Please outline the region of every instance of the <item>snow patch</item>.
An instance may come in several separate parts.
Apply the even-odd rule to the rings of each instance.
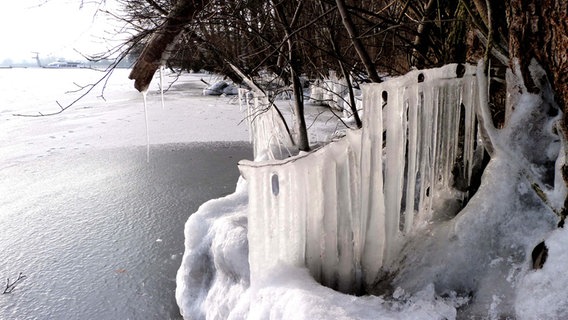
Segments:
[[[548,257],[542,269],[534,270],[526,264],[523,271],[518,285],[517,294],[515,301],[515,312],[519,315],[518,319],[564,319],[568,313],[568,278],[566,270],[566,266],[568,266],[568,249],[566,245],[568,242],[568,230],[562,228],[554,231],[545,239],[545,243],[548,250]]]

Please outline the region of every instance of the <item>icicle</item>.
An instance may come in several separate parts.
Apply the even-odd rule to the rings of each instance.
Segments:
[[[491,115],[489,109],[489,102],[487,87],[488,89],[488,80],[484,73],[485,68],[483,61],[479,61],[477,68],[477,72],[476,76],[478,87],[479,102],[478,107],[478,120],[480,124],[481,134],[483,138],[484,147],[491,156],[495,151],[495,146],[492,144],[497,143],[497,138],[498,134],[495,127],[493,125]]]
[[[146,147],[147,163],[149,163],[150,157],[150,142],[149,129],[149,125],[147,107],[147,91],[143,91],[140,93],[142,93],[144,105],[145,124],[146,140]]]
[[[407,93],[408,115],[408,139],[407,162],[407,175],[406,200],[404,218],[404,228],[403,230],[406,234],[412,230],[414,216],[416,189],[417,167],[418,153],[417,146],[419,125],[418,122],[418,116],[419,106],[417,106],[418,90],[418,85],[410,87]]]
[[[160,85],[161,103],[163,111],[165,109],[164,98],[163,81],[163,69],[164,69],[163,65],[159,67],[160,75]]]

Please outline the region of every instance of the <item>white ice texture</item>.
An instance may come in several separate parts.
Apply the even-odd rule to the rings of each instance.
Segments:
[[[307,266],[316,281],[343,292],[360,292],[362,288],[372,285],[383,269],[387,269],[403,242],[403,237],[414,230],[414,220],[423,221],[432,215],[434,199],[452,203],[465,200],[468,190],[455,190],[454,185],[461,179],[462,185],[469,185],[475,154],[474,111],[479,101],[474,67],[463,67],[464,75],[456,77],[457,65],[449,65],[443,68],[416,72],[380,84],[368,85],[363,88],[365,115],[363,129],[351,132],[343,139],[308,154],[277,161],[241,161],[240,170],[249,184],[249,229],[251,273],[252,283],[281,260],[296,266]],[[462,173],[453,174],[456,166],[464,169]]]
[[[282,159],[298,153],[297,149],[294,145],[291,135],[282,118],[270,102],[268,96],[259,87],[253,87],[253,90],[241,89],[238,90],[240,108],[246,110],[246,118],[249,125],[250,139],[253,144],[253,154],[255,160],[264,159]],[[249,84],[253,86],[254,82]]]
[[[567,233],[561,229],[554,231],[558,219],[553,211],[559,199],[566,195],[565,188],[557,184],[554,161],[559,159],[560,141],[552,128],[561,115],[554,104],[540,68],[532,66],[532,74],[542,86],[541,94],[530,94],[519,80],[515,107],[504,130],[496,130],[487,121],[487,105],[480,105],[478,112],[486,126],[484,138],[494,147],[492,158],[483,175],[481,186],[464,209],[455,216],[453,200],[465,199],[464,193],[456,192],[453,169],[437,165],[444,159],[465,159],[476,150],[470,149],[460,157],[453,153],[409,147],[389,150],[393,122],[407,118],[411,124],[419,118],[407,109],[397,112],[385,110],[387,134],[385,154],[394,153],[406,169],[389,173],[392,160],[369,150],[382,150],[382,129],[366,128],[369,138],[363,133],[363,146],[375,146],[358,149],[352,146],[362,133],[352,133],[333,147],[279,162],[273,159],[261,165],[249,163],[248,167],[259,171],[262,179],[250,179],[239,183],[235,194],[205,203],[186,223],[186,249],[178,277],[177,299],[185,319],[437,319],[476,318],[563,319],[568,309],[568,296],[563,293],[568,277],[564,270],[568,260]],[[356,256],[366,250],[377,256],[366,262],[363,258],[360,263],[376,270],[379,282],[364,281],[367,290],[378,295],[352,296],[324,287],[320,283],[340,289],[359,277]],[[453,142],[457,128],[440,125],[435,119],[418,135],[410,126],[397,132],[411,141],[419,139]],[[356,158],[361,153],[360,166],[373,173],[363,185],[374,187],[398,186],[384,193],[385,201],[364,192],[365,188],[350,182],[359,180]],[[422,93],[423,105],[442,105],[441,101],[466,99],[463,94],[435,89],[432,94]],[[549,257],[541,270],[532,270],[531,251],[543,239],[549,250]],[[368,212],[383,211],[380,215],[346,217],[336,213],[349,207],[357,209],[357,202],[367,207]],[[382,91],[369,101],[379,102],[374,108],[366,104],[366,117],[378,117],[382,125]],[[331,200],[316,196],[313,189],[334,191],[347,201]],[[433,175],[428,196],[407,196],[416,184],[415,192],[426,195],[422,185],[428,177],[427,173]],[[303,178],[290,182],[295,175],[270,171],[275,164]],[[465,93],[475,95],[486,88],[482,82]],[[408,168],[423,173],[409,184]],[[387,215],[384,208],[393,206],[404,215]],[[370,225],[383,232],[357,232],[356,224],[366,231]],[[440,76],[426,91],[448,81]],[[416,213],[401,200],[419,203]],[[303,196],[294,199],[298,208],[288,203],[290,193]],[[405,97],[388,91],[388,101]],[[332,157],[325,152],[334,155],[336,160],[326,166],[321,165]],[[273,212],[283,213],[271,219],[268,215]],[[362,268],[363,275],[370,275],[369,269]],[[473,171],[474,162],[464,166]],[[299,211],[306,211],[309,215],[299,216]],[[516,69],[513,78],[521,79]],[[371,167],[371,162],[385,167]],[[314,272],[314,262],[321,272]],[[334,219],[323,219],[322,213]],[[254,199],[250,190],[257,190]],[[261,207],[271,210],[254,211]],[[445,114],[438,112],[437,120]],[[283,201],[272,201],[275,196]]]

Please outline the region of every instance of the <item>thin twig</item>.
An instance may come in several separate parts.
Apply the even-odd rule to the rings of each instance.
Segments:
[[[17,284],[25,279],[27,277],[21,272],[20,272],[17,279],[12,283],[10,283],[10,279],[8,277],[7,280],[6,287],[3,292],[2,294],[8,294],[12,292],[15,288]]]

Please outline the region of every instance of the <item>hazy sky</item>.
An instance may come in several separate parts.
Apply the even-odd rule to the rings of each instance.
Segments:
[[[100,39],[103,35],[105,29],[113,30],[111,23],[107,21],[103,15],[95,15],[100,1],[85,0],[83,8],[80,7],[81,0],[11,0],[3,1],[0,7],[0,62],[7,58],[13,59],[15,62],[22,59],[28,60],[33,56],[32,52],[39,52],[41,57],[53,56],[71,59],[81,57],[72,50],[75,49],[87,53],[103,51],[105,46]],[[107,6],[111,5],[112,0],[107,0]],[[99,34],[99,38],[94,36]]]

